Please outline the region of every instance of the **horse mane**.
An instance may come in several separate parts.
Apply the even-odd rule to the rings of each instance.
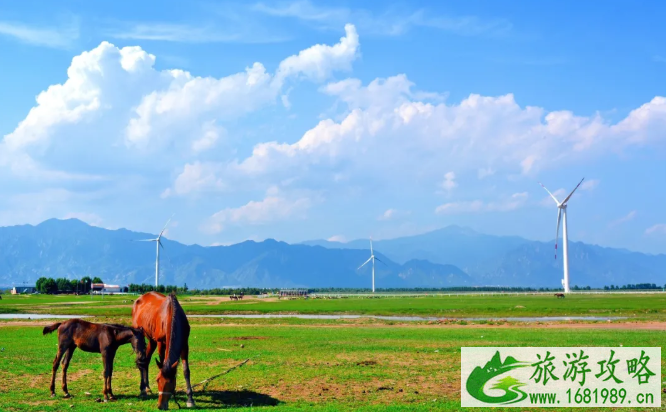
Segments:
[[[167,297],[168,306],[171,310],[170,327],[170,331],[166,345],[166,358],[163,365],[163,373],[166,374],[175,373],[175,370],[172,370],[171,365],[179,359],[184,345],[184,339],[182,327],[182,317],[178,315],[184,313],[174,293],[172,291]]]

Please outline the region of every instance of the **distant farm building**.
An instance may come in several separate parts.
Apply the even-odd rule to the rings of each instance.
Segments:
[[[295,288],[297,289],[280,289],[279,294],[279,296],[283,297],[294,296],[308,296],[311,292],[311,290],[307,289],[299,288]]]
[[[92,293],[100,294],[105,293],[103,294],[122,293],[128,293],[128,287],[124,287],[119,285],[113,285],[101,283],[92,283]]]
[[[36,292],[37,290],[35,286],[14,286],[11,291],[11,294],[15,295],[20,294],[31,294]]]

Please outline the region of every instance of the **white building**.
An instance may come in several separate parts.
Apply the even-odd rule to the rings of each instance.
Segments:
[[[119,285],[113,285],[101,283],[92,283],[92,292],[99,294],[103,293],[105,294],[120,293],[127,292],[128,287],[123,287]]]

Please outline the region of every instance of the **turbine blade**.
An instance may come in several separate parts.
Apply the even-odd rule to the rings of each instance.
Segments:
[[[130,240],[133,241],[157,241],[157,239],[141,239],[139,240],[135,239]]]
[[[554,195],[540,182],[539,183],[548,193],[554,201],[555,201],[558,206],[560,203]]]
[[[562,219],[562,209],[558,208],[557,211],[557,228],[555,231],[555,259],[557,259],[557,242],[559,238],[560,234],[560,222]]]
[[[373,252],[373,250],[372,237],[370,237],[370,243],[371,255],[375,254]]]
[[[166,228],[168,225],[170,221],[173,217],[176,214],[174,213],[173,213],[164,226],[164,227],[160,233],[158,237],[161,237],[163,233],[166,229]]]
[[[360,266],[356,269],[358,270],[362,268],[364,266],[369,262],[372,260],[372,256]]]
[[[572,191],[565,199],[562,203],[562,204],[566,204],[569,199],[570,199],[573,194],[582,183],[584,181],[584,177]]]
[[[161,248],[164,249],[164,247],[161,241],[162,240],[158,240],[158,243]]]
[[[374,259],[381,262],[382,263],[387,266],[387,264],[377,257],[375,255]]]

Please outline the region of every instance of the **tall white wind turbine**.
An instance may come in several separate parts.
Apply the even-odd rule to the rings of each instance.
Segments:
[[[568,251],[567,217],[567,203],[573,194],[582,183],[584,179],[584,177],[565,199],[561,202],[542,184],[541,185],[548,193],[558,206],[558,213],[556,233],[555,244],[555,260],[557,257],[557,251],[559,232],[560,223],[562,223],[563,231],[563,265],[564,277],[562,280],[562,284],[564,289],[564,293],[570,293],[569,280]]]
[[[159,255],[160,247],[164,248],[161,242],[161,238],[167,226],[172,218],[176,214],[174,213],[168,220],[159,234],[157,238],[152,239],[148,239],[136,240],[139,241],[143,241],[156,242],[156,259],[155,280],[155,287],[157,288],[159,284]]]
[[[372,243],[372,238],[370,238],[370,248],[371,254],[370,258],[361,265],[357,270],[359,270],[364,266],[371,261],[372,261],[372,293],[376,292],[375,291],[375,260],[379,261],[383,263],[385,263],[378,258],[374,255],[374,253]]]

